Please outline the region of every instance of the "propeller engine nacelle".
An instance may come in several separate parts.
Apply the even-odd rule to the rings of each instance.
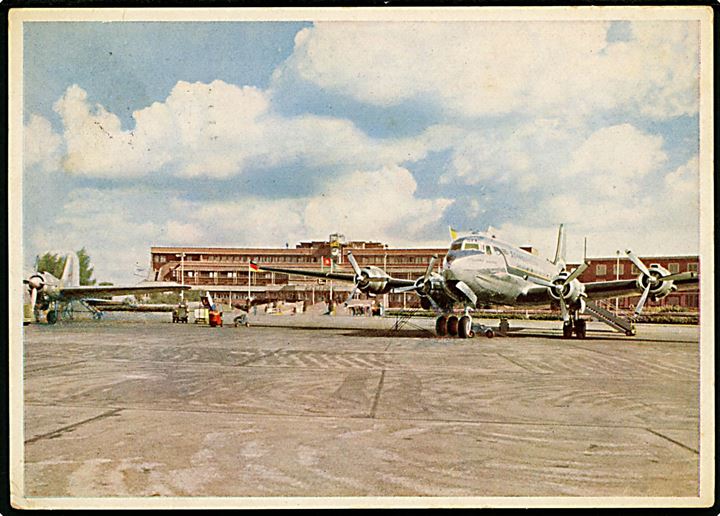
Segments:
[[[584,287],[580,281],[576,279],[566,282],[569,275],[568,271],[563,271],[550,281],[556,287],[549,289],[549,294],[554,300],[559,301],[561,296],[567,303],[572,304],[578,301],[584,293]]]
[[[27,283],[29,289],[32,290],[42,291],[45,286],[45,281],[42,276],[38,274],[34,274],[28,278]]]
[[[367,294],[383,294],[389,291],[388,284],[388,276],[385,271],[375,266],[368,266],[360,269],[360,274],[356,275],[356,282],[358,290]]]
[[[637,276],[637,285],[639,289],[644,290],[649,288],[649,296],[651,300],[656,301],[665,297],[673,291],[673,284],[672,280],[667,281],[663,281],[662,278],[671,274],[669,270],[656,263],[648,266],[648,271],[652,278],[642,272]]]

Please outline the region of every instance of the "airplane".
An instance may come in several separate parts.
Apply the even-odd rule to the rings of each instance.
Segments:
[[[55,324],[60,314],[67,318],[72,318],[72,304],[76,301],[80,303],[93,313],[93,318],[100,319],[103,313],[92,306],[100,301],[91,296],[116,295],[187,290],[192,287],[172,282],[159,282],[147,281],[135,285],[85,286],[79,284],[79,261],[76,254],[68,253],[62,276],[59,280],[49,272],[37,271],[32,273],[23,283],[27,286],[30,297],[30,310],[35,321],[40,321],[40,310],[47,310],[46,320],[48,324]]]
[[[497,239],[493,234],[476,232],[460,237],[451,229],[452,242],[442,264],[441,272],[433,272],[438,256],[432,255],[424,275],[414,280],[394,278],[377,266],[360,267],[350,251],[346,254],[354,273],[312,271],[262,266],[252,262],[260,270],[352,282],[354,286],[349,296],[348,301],[359,291],[370,295],[405,292],[413,292],[420,296],[420,304],[425,309],[433,308],[438,315],[435,326],[437,336],[449,335],[464,338],[474,337],[476,327],[487,337],[494,337],[494,329],[483,325],[473,325],[471,311],[487,304],[527,307],[547,305],[559,306],[563,321],[562,338],[586,338],[587,321],[579,316],[587,311],[600,320],[629,336],[636,335],[634,322],[640,314],[647,299],[658,300],[677,290],[695,288],[699,281],[697,272],[672,273],[658,264],[652,264],[648,268],[631,250],[626,251],[627,256],[640,272],[637,278],[587,283],[580,282],[578,278],[589,267],[585,261],[569,272],[565,260],[565,240],[564,225],[560,224],[555,254],[553,261],[541,258],[520,248]],[[635,309],[634,320],[618,317],[595,303],[594,300],[637,295],[642,295]],[[505,333],[510,329],[506,319],[500,322],[500,332]],[[455,305],[462,307],[462,314],[459,318],[454,312]]]

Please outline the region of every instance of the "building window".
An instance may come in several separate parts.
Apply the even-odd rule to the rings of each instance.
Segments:
[[[598,276],[602,276],[606,275],[607,271],[607,267],[606,264],[597,264],[596,267],[596,275]]]
[[[190,277],[194,277],[194,272],[192,271],[187,271],[187,276]]]
[[[622,263],[620,263],[618,267],[618,264],[613,265],[613,274],[619,275],[623,275],[624,273],[624,264]]]
[[[674,274],[679,272],[679,263],[669,263],[668,265],[668,269],[670,273]]]
[[[631,264],[631,273],[632,275],[636,275],[640,273],[639,269],[633,264],[632,266]]]
[[[698,272],[698,263],[688,263],[687,266],[687,270],[690,272]]]

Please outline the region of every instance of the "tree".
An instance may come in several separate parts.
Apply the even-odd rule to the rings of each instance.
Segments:
[[[94,268],[90,267],[91,260],[84,247],[76,252],[79,261],[80,279],[80,285],[95,285],[96,281],[92,276]]]
[[[35,270],[39,272],[48,272],[59,279],[62,274],[65,262],[65,257],[59,257],[58,255],[47,252],[41,256],[37,257],[36,258]]]
[[[47,272],[60,279],[62,275],[67,257],[47,252],[36,259],[36,270],[39,272]],[[97,282],[92,277],[94,269],[90,266],[91,260],[84,247],[76,252],[78,258],[80,279],[80,285],[93,285]]]
[[[145,302],[152,304],[177,304],[180,300],[180,294],[176,292],[155,292],[142,295]],[[201,291],[197,290],[184,291],[184,298],[186,302],[190,302],[199,301],[201,296]]]

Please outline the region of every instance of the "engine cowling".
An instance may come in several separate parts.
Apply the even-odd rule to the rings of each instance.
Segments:
[[[584,287],[579,280],[575,279],[563,286],[570,273],[563,271],[550,281],[557,286],[549,289],[550,296],[559,302],[561,295],[568,304],[576,303],[581,298],[584,293]]]
[[[45,281],[42,276],[38,274],[34,274],[28,278],[27,284],[29,289],[34,289],[38,291],[42,291],[45,286]]]
[[[373,266],[368,266],[361,269],[360,275],[356,278],[356,282],[360,291],[367,294],[383,294],[389,291],[388,284],[388,275],[380,268]]]
[[[636,282],[639,289],[644,290],[650,285],[649,296],[654,302],[665,297],[672,292],[674,286],[672,281],[663,281],[662,278],[671,274],[667,269],[656,263],[653,263],[648,268],[648,272],[653,276],[653,280],[641,272],[638,276]]]

